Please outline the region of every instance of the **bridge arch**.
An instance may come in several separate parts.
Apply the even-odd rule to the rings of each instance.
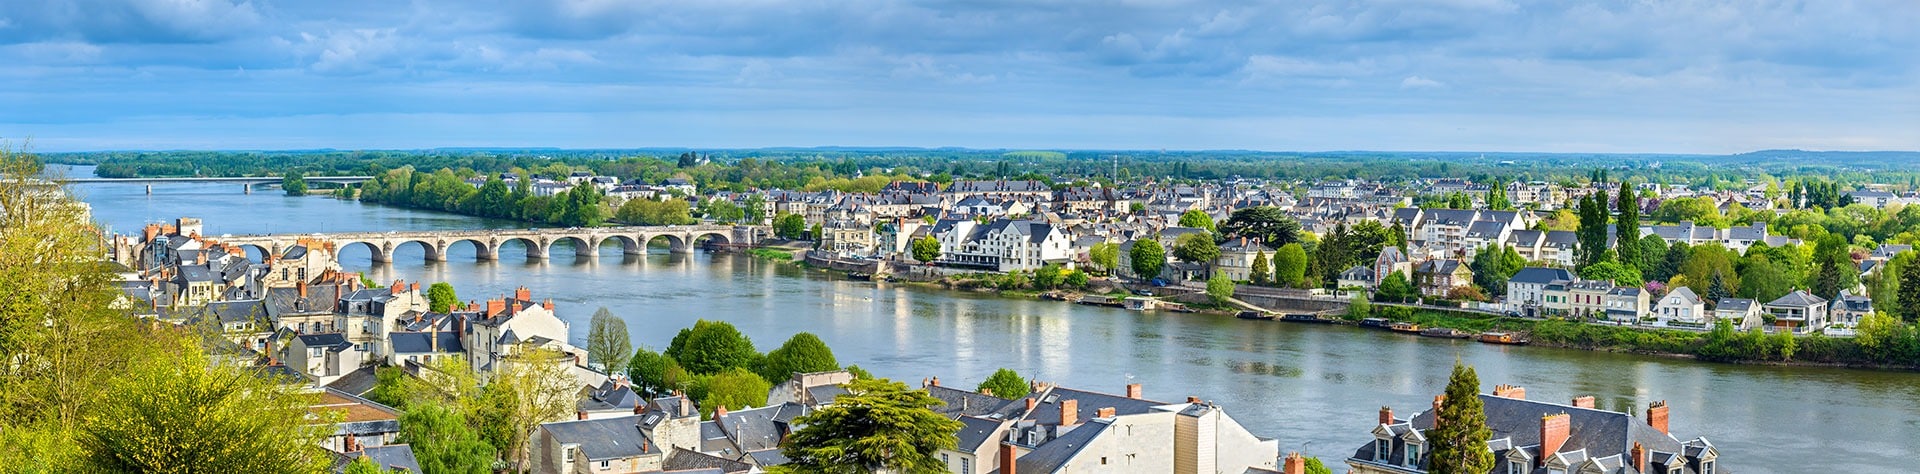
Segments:
[[[447,261],[451,250],[463,242],[469,243],[474,250],[475,259],[479,261],[495,260],[494,249],[487,241],[480,238],[469,237],[447,239],[440,241],[436,251],[440,257],[440,261]]]
[[[336,262],[340,261],[346,254],[348,250],[357,246],[368,249],[371,262],[376,264],[391,263],[392,259],[391,247],[382,246],[383,242],[364,240],[347,240],[339,242],[335,255]]]
[[[676,253],[682,253],[686,252],[687,246],[687,241],[682,235],[662,233],[660,234],[642,234],[641,237],[645,239],[645,246],[650,247],[657,241],[664,242],[671,252]]]
[[[521,242],[525,251],[525,256],[529,259],[546,259],[550,241],[546,241],[532,237],[512,236],[499,238],[491,245],[496,258],[507,245],[513,242]]]
[[[564,235],[553,238],[549,243],[549,245],[565,242],[574,249],[575,255],[583,257],[596,257],[598,254],[598,241],[589,236],[571,235]]]
[[[617,242],[621,245],[623,253],[629,255],[645,253],[644,242],[640,241],[637,237],[623,234],[611,234],[609,235],[599,236],[594,246],[597,248],[603,246],[609,242]]]
[[[263,244],[233,244],[242,249],[250,260],[257,262],[265,262],[268,255],[272,255],[272,249]]]
[[[708,244],[728,245],[732,243],[733,237],[730,233],[717,231],[697,231],[689,235],[688,243],[695,247],[704,247]]]
[[[404,248],[411,246],[418,246],[422,251],[424,260],[428,262],[446,261],[440,247],[432,241],[421,239],[401,239],[387,242],[388,247],[389,261]]]

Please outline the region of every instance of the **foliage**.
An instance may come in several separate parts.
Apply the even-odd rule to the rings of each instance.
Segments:
[[[1333,474],[1333,471],[1329,468],[1317,457],[1310,457],[1305,459],[1304,474]]]
[[[1813,259],[1817,268],[1808,285],[1811,292],[1824,298],[1831,298],[1842,290],[1852,288],[1858,281],[1858,271],[1850,255],[1850,248],[1843,237],[1832,233],[1817,240]]]
[[[704,416],[711,418],[718,408],[723,407],[738,409],[753,406],[765,406],[772,385],[767,379],[744,368],[734,368],[727,371],[714,374],[707,382],[705,392],[698,405]]]
[[[1713,197],[1703,196],[1699,197],[1687,197],[1670,199],[1663,201],[1653,214],[1654,219],[1660,222],[1670,223],[1693,222],[1699,225],[1723,228],[1727,226],[1727,222],[1719,210],[1717,201]]]
[[[574,415],[580,393],[570,369],[571,357],[557,351],[528,347],[518,348],[512,357],[499,363],[482,396],[481,425],[493,430],[484,434],[496,448],[516,466],[524,466],[528,455],[528,436],[542,423],[566,420]]]
[[[1174,255],[1183,261],[1210,265],[1219,257],[1220,251],[1218,246],[1210,235],[1203,233],[1181,235],[1176,241],[1174,248]]]
[[[654,200],[650,199],[629,199],[620,206],[615,213],[615,219],[621,222],[637,225],[689,225],[697,222],[691,215],[691,206],[687,201],[679,199]]]
[[[470,427],[469,419],[453,408],[435,403],[423,403],[409,406],[400,417],[400,433],[395,442],[409,444],[422,469],[427,473],[472,474],[483,474],[491,472],[492,461],[498,457],[495,448],[484,441]]]
[[[282,187],[286,195],[291,196],[303,196],[307,194],[308,190],[308,185],[301,173],[296,171],[288,174],[282,179]]]
[[[1612,282],[1617,286],[1630,287],[1638,287],[1644,284],[1644,280],[1637,269],[1623,265],[1614,261],[1604,261],[1578,270],[1580,278],[1588,280],[1602,280]],[[1476,274],[1476,278],[1480,275]]]
[[[1182,227],[1197,228],[1204,229],[1211,233],[1215,231],[1215,224],[1211,216],[1204,211],[1196,209],[1192,209],[1181,214],[1178,220],[1178,225]]]
[[[803,239],[806,231],[806,225],[804,216],[782,212],[775,217],[773,223],[774,232],[779,238],[794,240]]]
[[[1306,272],[1307,260],[1306,252],[1299,243],[1289,243],[1282,247],[1276,252],[1273,260],[1274,270],[1274,280],[1276,284],[1292,287],[1298,287],[1303,284]]]
[[[931,262],[937,260],[941,253],[941,246],[938,240],[932,236],[924,236],[920,238],[913,240],[911,251],[915,260],[922,262]]]
[[[922,390],[909,390],[904,384],[882,379],[872,380],[857,380],[847,385],[848,393],[837,397],[834,403],[795,420],[795,424],[802,427],[790,435],[783,448],[783,454],[792,461],[791,466],[802,472],[837,473],[864,473],[886,470],[911,474],[927,474],[945,472],[947,467],[937,457],[938,450],[955,448],[961,423],[934,412],[931,408],[943,404]]]
[[[1104,271],[1112,272],[1118,266],[1118,245],[1110,242],[1103,242],[1092,246],[1089,250],[1089,261]]]
[[[1615,206],[1618,211],[1615,228],[1616,236],[1615,254],[1619,264],[1634,269],[1636,274],[1640,273],[1643,261],[1639,229],[1640,222],[1639,215],[1640,202],[1633,187],[1623,182]]]
[[[1526,262],[1512,247],[1492,242],[1476,251],[1476,256],[1469,266],[1474,284],[1483,290],[1485,294],[1496,296],[1504,295],[1506,290],[1506,282],[1515,274],[1525,266]]]
[[[429,286],[427,294],[430,306],[430,311],[438,313],[446,313],[455,306],[459,304],[459,299],[453,286],[446,282],[436,282]]]
[[[84,419],[80,443],[95,470],[129,472],[320,472],[332,464],[329,456],[310,448],[332,429],[325,423],[313,424],[305,418],[316,397],[296,391],[288,382],[233,363],[211,362],[204,353],[191,345],[135,362],[129,373],[103,388],[116,397]],[[335,413],[321,413],[323,421]]]
[[[1363,292],[1355,292],[1349,303],[1348,310],[1345,317],[1350,320],[1359,320],[1369,317],[1372,307],[1370,302]]]
[[[1236,284],[1223,273],[1217,273],[1207,280],[1206,292],[1215,305],[1220,305],[1226,304],[1234,295]]]
[[[380,367],[375,370],[376,384],[363,396],[369,400],[392,407],[403,408],[407,406],[408,396],[406,387],[407,381],[410,377],[404,370],[398,367]]]
[[[1150,279],[1158,277],[1166,262],[1166,253],[1156,239],[1137,239],[1129,253],[1133,273],[1142,279]]]
[[[1259,250],[1250,265],[1250,272],[1249,278],[1251,283],[1257,286],[1266,286],[1272,284],[1273,279],[1273,275],[1267,254],[1265,250]]]
[[[856,380],[871,380],[875,378],[871,373],[860,367],[856,364],[845,367],[845,370],[847,370],[853,375]]]
[[[707,199],[700,202],[696,211],[704,217],[722,223],[733,223],[740,222],[746,219],[746,210],[728,199]]]
[[[776,384],[788,380],[793,374],[821,372],[838,370],[839,366],[830,348],[816,335],[805,331],[794,335],[779,347],[766,355],[763,365],[762,374],[767,381]]]
[[[1401,302],[1408,302],[1418,297],[1417,291],[1408,279],[1404,272],[1393,272],[1380,282],[1377,289],[1377,298],[1382,301]]]
[[[664,354],[695,374],[713,374],[736,368],[748,368],[759,355],[750,340],[731,324],[723,321],[710,321],[702,319],[697,321],[694,327],[683,329],[675,336]]]
[[[1270,247],[1282,246],[1299,241],[1300,225],[1279,208],[1272,206],[1254,206],[1236,209],[1218,229],[1224,235],[1232,237],[1245,237],[1256,240]]]
[[[1033,286],[1038,289],[1050,290],[1056,288],[1063,282],[1065,270],[1061,265],[1049,263],[1034,271]]]
[[[1032,385],[1013,370],[1006,368],[1000,368],[977,386],[976,391],[1005,399],[1017,399],[1027,396],[1031,391]]]
[[[352,459],[344,468],[344,474],[383,474],[391,472],[381,467],[368,456],[362,455]]]
[[[599,307],[591,317],[587,347],[588,363],[609,374],[628,366],[628,360],[634,352],[630,340],[630,335],[625,320],[613,314],[605,307]]]
[[[1738,288],[1740,280],[1731,260],[1738,257],[1717,243],[1708,243],[1689,248],[1686,260],[1681,266],[1679,273],[1685,276],[1686,285],[1698,295],[1704,296],[1709,294],[1715,279],[1719,278],[1727,288]]]
[[[1583,267],[1600,262],[1607,247],[1607,225],[1609,217],[1606,193],[1602,190],[1596,190],[1594,194],[1581,198],[1578,207],[1580,226],[1575,230],[1577,242],[1575,262],[1577,267]]]
[[[667,374],[671,369],[678,368],[678,364],[670,358],[646,348],[639,348],[633,355],[628,364],[628,371],[629,379],[633,384],[635,390],[646,396],[661,396],[672,392],[677,387],[667,382]]]
[[[1900,282],[1897,309],[1902,319],[1909,323],[1920,321],[1920,264],[1907,264],[1899,273]],[[1912,252],[1902,252],[1911,258]]]
[[[1479,380],[1474,369],[1456,361],[1445,394],[1445,398],[1435,416],[1434,426],[1425,433],[1430,445],[1428,472],[1436,474],[1483,474],[1493,470],[1494,456],[1486,445],[1492,433],[1488,427],[1483,402],[1479,397]]]
[[[1087,272],[1079,270],[1071,270],[1064,278],[1064,283],[1068,286],[1074,288],[1084,288],[1090,284],[1090,278]]]

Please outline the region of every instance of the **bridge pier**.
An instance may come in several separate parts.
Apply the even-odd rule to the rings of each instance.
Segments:
[[[447,246],[443,244],[435,246],[425,246],[424,253],[425,262],[445,262],[448,260],[446,256]]]
[[[549,256],[551,242],[536,242],[528,246],[527,258],[530,260],[546,260]]]
[[[581,243],[575,246],[575,253],[577,257],[594,258],[598,258],[598,247],[594,245]]]
[[[498,260],[494,249],[498,247],[498,242],[491,245],[482,244],[476,241],[474,246],[477,261],[489,261]]]
[[[243,183],[243,192],[248,195],[252,194],[252,187],[251,189],[252,183]]]
[[[146,183],[145,188],[146,193],[147,195],[151,195],[153,194],[153,190],[152,185],[151,183]]]

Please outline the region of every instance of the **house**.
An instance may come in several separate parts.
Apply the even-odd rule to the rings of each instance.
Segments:
[[[702,453],[698,410],[690,400],[678,395],[651,400],[637,413],[622,416],[544,423],[528,439],[529,461],[533,472],[554,473],[647,472],[667,470],[695,462],[711,463],[711,457]],[[723,472],[745,472],[749,467],[728,463]]]
[[[1708,315],[1703,301],[1689,287],[1681,286],[1672,290],[1655,305],[1653,311],[1653,316],[1665,325],[1701,328],[1705,327]]]
[[[1392,274],[1398,272],[1411,281],[1412,264],[1401,248],[1394,246],[1383,246],[1382,250],[1373,263],[1372,267],[1373,273],[1371,280],[1377,284],[1385,280]]]
[[[1601,317],[1606,311],[1606,297],[1615,287],[1611,281],[1601,280],[1580,280],[1568,284],[1569,314],[1583,318]]]
[[[1713,313],[1715,320],[1723,320],[1730,321],[1734,328],[1742,331],[1758,327],[1762,324],[1761,306],[1756,300],[1740,298],[1720,298],[1716,304]]]
[[[320,334],[302,334],[292,337],[287,346],[283,360],[289,368],[313,380],[316,385],[326,385],[343,376],[360,368],[367,360],[367,354],[348,342],[341,333],[322,333]]]
[[[1570,474],[1655,473],[1718,474],[1718,451],[1704,436],[1683,441],[1669,432],[1670,409],[1665,402],[1650,403],[1643,419],[1624,413],[1596,409],[1593,397],[1580,397],[1567,404],[1526,400],[1524,388],[1498,384],[1491,395],[1477,395],[1484,406],[1486,424],[1493,434],[1486,445],[1493,452],[1495,464],[1490,474],[1527,473]],[[1446,398],[1436,396],[1432,408],[1407,418],[1397,418],[1391,408],[1382,407],[1372,431],[1373,439],[1360,447],[1346,460],[1353,474],[1404,474],[1428,472],[1430,444],[1425,433],[1434,427],[1434,418]]]
[[[1508,280],[1506,296],[1509,311],[1521,312],[1528,317],[1538,317],[1546,302],[1545,297],[1546,287],[1557,282],[1567,282],[1576,279],[1571,271],[1563,268],[1543,267],[1527,267],[1518,271]]]
[[[970,267],[1002,272],[1037,269],[1047,264],[1072,265],[1072,237],[1063,229],[1041,221],[998,219],[983,224],[970,220],[938,220],[928,231],[942,244],[940,258],[936,263],[949,266]]]
[[[539,303],[532,301],[530,290],[520,286],[511,298],[505,297],[486,300],[484,307],[473,305],[468,309],[466,328],[461,338],[469,362],[476,373],[491,373],[500,362],[519,351],[529,348],[547,348],[578,356],[582,351],[565,343],[569,333],[568,324],[555,316],[551,300]]]
[[[576,415],[581,419],[600,419],[631,415],[644,411],[645,401],[634,391],[625,375],[615,373],[599,386],[588,389],[585,397],[577,402]]]
[[[332,428],[321,441],[321,446],[335,453],[349,453],[393,444],[399,433],[399,410],[355,395],[329,388],[320,390],[317,398],[307,410],[318,420],[332,420]]]
[[[845,254],[868,254],[873,252],[877,244],[877,240],[872,226],[848,219],[833,219],[822,225],[821,248]]]
[[[848,370],[790,374],[790,378],[771,388],[767,398],[769,406],[790,403],[811,407],[830,404],[840,395],[847,393],[843,386],[855,379]]]
[[[1859,319],[1874,312],[1872,300],[1868,297],[1863,295],[1855,295],[1848,290],[1842,290],[1831,303],[1828,313],[1829,321],[1834,324],[1844,324],[1850,328],[1858,326]]]
[[[1355,288],[1366,291],[1370,291],[1377,287],[1377,283],[1374,279],[1374,270],[1366,266],[1355,266],[1339,274],[1337,282],[1337,287],[1342,289],[1351,288]]]
[[[1632,322],[1637,321],[1646,316],[1651,311],[1651,307],[1648,292],[1636,287],[1624,286],[1617,286],[1606,294],[1604,316],[1608,320],[1618,322]]]
[[[1445,297],[1448,293],[1457,288],[1471,287],[1472,281],[1472,273],[1462,261],[1451,259],[1429,259],[1414,268],[1414,283],[1423,295],[1434,297]]]
[[[1231,240],[1218,246],[1220,253],[1213,263],[1213,272],[1223,274],[1234,281],[1251,281],[1253,260],[1259,255],[1265,254],[1271,261],[1274,250],[1260,244],[1257,239],[1250,240],[1244,237]],[[1271,274],[1272,270],[1270,260],[1267,271]]]
[[[427,311],[430,305],[425,293],[421,290],[418,282],[410,283],[396,280],[386,288],[355,289],[340,296],[334,307],[334,326],[346,335],[348,341],[380,358],[387,358],[391,353],[391,347],[386,345],[387,334],[404,319],[410,319]]]
[[[1254,436],[1220,407],[1190,396],[1185,403],[1166,403],[1144,399],[1139,384],[1129,384],[1124,396],[1047,386],[1009,404],[998,412],[1000,418],[1014,420],[993,464],[981,463],[978,472],[1043,473],[1068,472],[1159,473],[1173,472],[1242,473],[1252,469],[1274,469],[1278,458],[1278,441]],[[1006,462],[1012,462],[1014,469],[1006,469]]]
[[[1776,329],[1802,334],[1824,330],[1828,322],[1828,301],[1803,290],[1794,290],[1793,292],[1767,303],[1763,307],[1763,313],[1773,316]]]

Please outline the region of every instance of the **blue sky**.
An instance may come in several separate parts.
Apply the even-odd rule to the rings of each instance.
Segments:
[[[957,146],[987,148],[1538,151],[1728,153],[1770,148],[1920,150],[1920,3],[1912,0],[1402,0],[1346,1],[1127,0],[820,1],[816,0],[350,0],[326,1],[145,0],[8,0],[0,11],[0,137],[43,151],[142,149],[414,148],[448,146],[547,146],[568,147]]]

